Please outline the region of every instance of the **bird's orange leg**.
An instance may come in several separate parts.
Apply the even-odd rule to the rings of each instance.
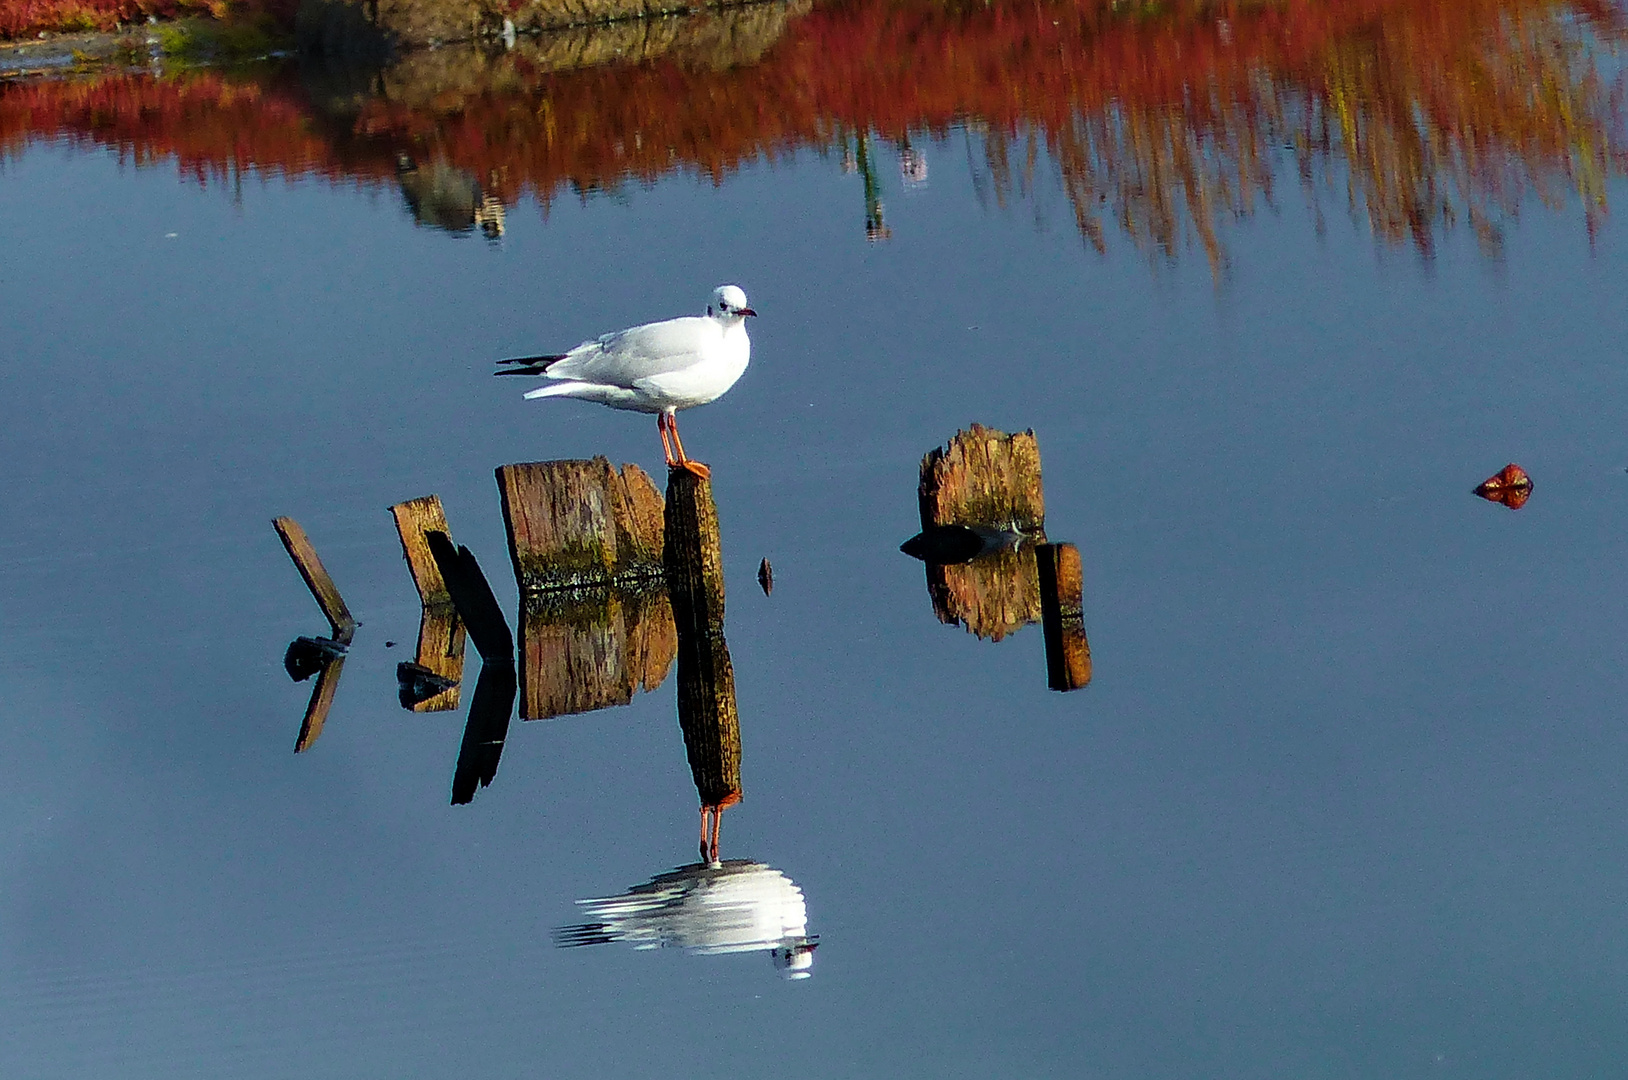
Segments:
[[[700,828],[699,851],[700,856],[703,861],[710,861],[708,853],[708,822],[710,807],[703,806],[700,810]]]
[[[715,863],[719,861],[719,837],[723,808],[717,807],[714,812],[710,841],[709,862]]]
[[[711,476],[709,467],[704,464],[689,460],[682,444],[677,427],[676,413],[668,418],[668,425],[677,449],[678,460],[676,464],[702,479],[707,479]]]
[[[670,467],[678,464],[674,457],[673,450],[669,442],[668,431],[669,416],[664,412],[658,414],[658,426],[663,444],[664,450],[665,463]]]

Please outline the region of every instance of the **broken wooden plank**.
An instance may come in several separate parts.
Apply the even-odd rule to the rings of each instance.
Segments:
[[[426,541],[441,573],[460,619],[467,628],[477,650],[485,661],[502,660],[512,664],[514,653],[513,638],[490,586],[473,554],[464,546],[455,546],[445,533],[432,531],[426,534]]]
[[[463,676],[465,632],[442,573],[430,549],[427,537],[430,532],[439,532],[451,537],[439,496],[431,495],[395,504],[389,508],[396,525],[403,552],[421,600],[421,621],[414,663],[452,684],[444,689],[407,706],[417,712],[443,711],[457,708],[459,704],[458,684]],[[412,696],[404,696],[404,701],[412,700]]]
[[[291,517],[277,517],[273,524],[287,551],[332,628],[334,640],[347,645],[353,638],[357,623],[351,615],[331,577],[326,570],[304,530]]]
[[[431,495],[394,504],[389,508],[396,525],[404,556],[423,604],[428,607],[450,605],[452,601],[444,579],[429,547],[426,534],[439,531],[451,538],[444,511],[438,496]]]
[[[666,495],[664,558],[677,638],[677,712],[693,777],[703,810],[718,811],[741,800],[741,744],[732,664],[723,631],[725,594],[718,517],[709,481],[681,468],[670,471]]]
[[[495,470],[517,583],[523,593],[658,580],[662,577],[662,499],[653,482],[637,465],[627,464],[618,472],[604,456],[589,461],[564,460],[504,465]]]
[[[295,753],[302,753],[310,748],[320,736],[337,691],[346,656],[341,652],[323,665],[318,675],[305,711],[295,747]]]
[[[1083,619],[1083,578],[1081,560],[1077,546],[1069,543],[1041,545],[1035,549],[1049,685],[1052,690],[1069,691],[1085,687],[1092,678],[1092,661]]]

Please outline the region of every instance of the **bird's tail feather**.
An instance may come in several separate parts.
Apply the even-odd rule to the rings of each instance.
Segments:
[[[564,354],[556,354],[506,359],[498,362],[502,365],[516,365],[494,372],[495,375],[536,375],[545,373],[550,365],[564,358]]]
[[[527,399],[532,399],[553,396],[580,396],[580,392],[591,384],[575,380],[562,380],[557,382],[537,388],[528,392],[523,396]]]

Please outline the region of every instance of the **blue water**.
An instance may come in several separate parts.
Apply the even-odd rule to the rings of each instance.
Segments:
[[[1200,253],[1156,263],[1118,237],[1103,257],[1083,246],[1064,203],[981,207],[954,139],[925,146],[932,182],[912,191],[885,180],[890,242],[864,242],[860,180],[814,154],[745,170],[718,187],[681,176],[613,197],[514,207],[498,243],[416,227],[391,190],[249,178],[240,197],[91,149],[36,144],[0,171],[0,724],[0,1073],[8,1077],[798,1076],[815,1077],[1506,1077],[1615,1075],[1628,1052],[1623,595],[1628,595],[1627,250],[1619,221],[1590,244],[1575,204],[1529,206],[1493,261],[1460,229],[1428,261],[1335,214],[1321,233],[1297,195],[1227,230],[1231,268],[1217,280]],[[752,368],[724,400],[683,416],[686,446],[711,465],[724,534],[746,800],[725,816],[723,855],[772,863],[802,887],[820,947],[812,980],[781,982],[764,954],[718,957],[551,945],[578,897],[607,896],[693,858],[697,812],[669,684],[621,709],[512,727],[496,782],[465,808],[446,805],[463,717],[400,710],[393,666],[411,655],[419,609],[386,506],[432,491],[513,610],[494,465],[599,454],[659,469],[654,421],[575,402],[526,402],[489,364],[651,318],[698,311],[719,281],[743,284],[755,309]],[[1038,627],[995,645],[935,621],[919,565],[896,550],[915,530],[919,457],[969,422],[1038,433],[1051,537],[1080,545],[1095,681],[1078,694],[1048,692]],[[291,754],[308,690],[281,671],[283,645],[325,627],[269,524],[280,513],[302,522],[362,624],[321,741]],[[1535,477],[1532,502],[1513,514],[1468,490],[1512,460]],[[776,571],[770,598],[753,581],[764,556]]]

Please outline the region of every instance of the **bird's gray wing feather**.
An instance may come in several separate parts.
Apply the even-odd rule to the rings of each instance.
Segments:
[[[717,333],[714,321],[703,317],[684,317],[630,328],[584,343],[547,367],[546,376],[631,388],[640,380],[685,369],[701,361],[701,350],[709,335]]]

